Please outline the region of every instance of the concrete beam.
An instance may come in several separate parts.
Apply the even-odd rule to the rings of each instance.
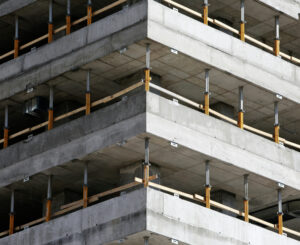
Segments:
[[[147,29],[146,19],[147,15],[147,1],[141,2],[96,22],[69,35],[63,37],[34,51],[21,56],[19,58],[6,62],[0,66],[0,100],[8,98],[19,92],[25,91],[26,87],[29,83],[36,86],[70,70],[75,69],[90,62],[109,54],[135,42],[139,41],[145,38]]]
[[[10,14],[33,3],[34,3],[38,0],[3,0],[5,1],[0,1],[0,17]]]
[[[148,38],[167,46],[175,49],[187,55],[208,65],[260,87],[281,95],[300,104],[300,68],[293,64],[262,50],[244,42],[221,31],[205,25],[200,22],[151,0],[149,0],[148,15]]]
[[[174,196],[153,189],[143,188],[78,211],[25,230],[0,240],[0,245],[23,245],[27,244],[36,245],[44,245],[48,244],[57,245],[75,245],[79,244],[94,245],[103,244],[113,241],[117,241],[131,235],[146,231],[154,235],[157,241],[161,237],[173,238],[185,244],[200,244],[229,245],[235,244],[239,245],[248,244],[262,245],[266,244],[283,245],[299,245],[298,241],[257,226],[203,207],[197,204],[186,201]]]
[[[0,151],[0,187],[2,187],[23,179],[25,176],[30,176],[70,161],[74,159],[79,159],[89,154],[109,146],[128,139],[145,132],[145,119],[146,103],[145,93],[132,96],[126,100],[121,101],[91,114],[72,121],[46,132],[33,137],[32,141],[26,142],[20,142]]]

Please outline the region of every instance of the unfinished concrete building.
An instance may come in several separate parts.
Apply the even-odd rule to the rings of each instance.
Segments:
[[[3,124],[0,139],[0,245],[97,245],[101,244],[148,245],[166,244],[253,245],[300,245],[300,39],[300,0],[69,0],[0,0],[0,119]]]

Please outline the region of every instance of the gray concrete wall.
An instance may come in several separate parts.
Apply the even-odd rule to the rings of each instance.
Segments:
[[[265,177],[274,181],[281,182],[300,191],[300,153],[291,149],[280,146],[272,141],[244,130],[239,129],[238,127],[218,119],[211,117],[182,105],[177,105],[166,99],[154,94],[147,94],[147,133],[163,138],[169,141],[174,141],[183,146],[204,154],[208,156],[238,167],[245,170]]]
[[[148,15],[148,38],[175,49],[193,58],[239,78],[255,85],[266,89],[272,92],[280,94],[300,104],[300,67],[293,64],[242,41],[218,30],[208,26],[183,14],[179,13],[152,0],[149,0]]]
[[[198,205],[152,189],[149,189],[147,195],[147,230],[151,232],[159,234],[163,236],[175,239],[185,244],[200,245],[204,244],[213,245],[264,245],[268,244],[279,245],[299,245],[299,241],[276,234],[276,233],[252,224],[247,223],[235,218],[208,209]]]
[[[25,230],[8,237],[0,239],[0,245],[84,245],[95,245],[104,244],[107,242],[124,238],[128,235],[137,233],[146,230],[146,189],[140,189],[140,190],[115,198],[109,200],[85,209],[80,210],[51,221]]]
[[[146,102],[145,93],[139,93],[124,100],[88,115],[75,120],[33,137],[29,143],[20,142],[0,151],[0,187],[5,186],[22,179],[66,162],[83,157],[90,153],[94,152],[111,145],[125,140],[145,132],[145,110]]]
[[[0,100],[7,98],[19,92],[25,91],[27,84],[37,85],[47,81],[63,73],[81,66],[111,53],[133,43],[141,40],[146,37],[147,27],[146,23],[147,15],[147,2],[143,1],[101,20],[96,22],[89,26],[81,29],[67,36],[61,38],[36,50],[0,65]]]
[[[3,0],[5,1],[0,1],[0,17],[4,16],[18,10],[31,4],[37,1],[38,0]]]

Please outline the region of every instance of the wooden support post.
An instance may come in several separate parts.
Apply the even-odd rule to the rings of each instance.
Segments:
[[[245,0],[241,0],[241,7],[240,5],[241,11],[241,16],[240,31],[240,39],[243,41],[245,41]]]
[[[279,134],[280,126],[279,125],[275,125],[274,128],[274,139],[275,143],[279,143]]]
[[[15,17],[15,30],[14,45],[14,58],[17,58],[19,55],[19,19],[17,15]]]
[[[281,213],[282,214],[278,214],[278,232],[281,236],[283,233],[283,214]]]
[[[243,86],[239,87],[239,104],[238,121],[238,127],[242,129],[244,128],[244,102],[243,87],[241,87]]]
[[[275,40],[274,47],[274,54],[275,56],[279,56],[280,54],[280,31],[279,20],[279,16],[275,16],[275,38],[274,42]]]
[[[88,163],[85,163],[84,170],[84,177],[83,192],[83,208],[87,208],[88,206]]]
[[[4,135],[3,148],[7,148],[8,146],[9,135],[8,122],[8,105],[6,105],[5,108],[5,112],[4,127]]]
[[[90,25],[92,22],[92,4],[91,0],[88,0],[87,11],[87,25]]]
[[[207,25],[208,25],[208,0],[204,0],[203,9],[203,23]]]
[[[245,222],[249,222],[249,196],[248,192],[249,194],[248,187],[249,187],[248,180],[248,176],[250,176],[246,174],[245,176],[244,174],[244,218]]]
[[[48,29],[48,43],[51,43],[53,40],[53,0],[49,0],[49,14]]]
[[[89,115],[91,111],[91,100],[90,85],[90,70],[88,70],[87,74],[86,89],[86,115]]]
[[[210,179],[210,169],[209,160],[206,160],[205,165],[205,179],[206,177],[205,184],[205,200],[206,208],[210,208],[210,194],[211,190]]]
[[[17,58],[19,55],[19,41],[20,40],[16,39],[14,41],[14,58]]]
[[[274,112],[275,116],[274,131],[274,139],[275,143],[279,143],[279,132],[280,128],[279,124],[279,120],[278,105],[278,103],[280,102],[276,101],[274,103]]]
[[[52,198],[52,175],[49,175],[48,178],[47,195],[46,213],[45,221],[47,222],[50,221],[51,217]]]
[[[66,23],[66,35],[69,35],[71,32],[71,0],[67,0],[67,8]]]
[[[205,94],[204,92],[205,97],[204,110],[206,115],[209,115],[209,94],[210,96],[209,87],[209,69],[205,69]]]
[[[150,72],[150,44],[147,44],[146,47],[146,61],[145,78],[145,90],[147,93],[150,89],[150,83],[151,79]]]
[[[283,233],[283,217],[282,200],[282,190],[284,187],[283,188],[281,184],[278,184],[279,187],[278,192],[278,232],[281,236]]]
[[[48,119],[48,130],[51,130],[53,127],[54,120],[53,109],[53,103],[54,97],[53,92],[53,88],[51,85],[50,89],[49,102]]]
[[[12,235],[14,232],[14,209],[15,195],[14,190],[12,190],[11,195],[11,202],[10,209],[10,213],[9,217],[10,215],[9,230],[9,235]]]
[[[145,138],[145,160],[143,166],[144,164],[144,173],[143,180],[144,186],[145,188],[149,186],[149,175],[150,169],[149,152],[149,138]]]

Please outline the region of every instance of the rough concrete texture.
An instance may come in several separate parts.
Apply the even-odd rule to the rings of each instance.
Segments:
[[[98,111],[65,124],[36,136],[29,142],[20,142],[0,151],[0,187],[4,186],[22,179],[26,176],[30,176],[50,168],[85,156],[90,153],[133,137],[145,131],[145,110],[146,102],[145,93],[140,93]]]
[[[143,1],[139,3],[114,14],[87,27],[83,28],[38,49],[5,63],[0,66],[0,100],[7,98],[19,92],[24,91],[29,83],[35,86],[51,79],[61,74],[70,70],[75,69],[96,59],[102,57],[133,43],[141,40],[145,38],[147,29],[146,21],[147,11],[147,2]]]
[[[104,244],[110,241],[124,238],[125,236],[143,231],[146,227],[146,189],[143,189],[112,199],[82,210],[77,211],[46,223],[25,230],[11,236],[0,239],[0,245],[66,245],[95,245]]]
[[[147,230],[167,237],[173,238],[186,244],[191,244],[200,245],[204,244],[215,245],[263,245],[268,244],[279,245],[299,245],[299,241],[279,235],[274,232],[265,229],[258,226],[247,223],[235,218],[211,210],[198,205],[152,189],[149,189],[147,193]]]
[[[174,196],[169,195],[153,189],[144,189],[144,188],[121,196],[73,213],[15,234],[6,238],[0,239],[0,245],[44,245],[48,244],[55,245],[78,245],[76,244],[95,245],[104,244],[107,242],[123,239],[127,236],[146,230],[158,236],[162,236],[175,239],[183,243],[195,245],[203,244],[216,245],[244,245],[248,244],[263,245],[268,244],[279,245],[299,245],[297,241],[260,227],[197,205]]]
[[[175,49],[191,57],[201,61],[211,66],[231,74],[257,86],[282,95],[300,104],[300,68],[293,64],[244,42],[225,33],[204,24],[187,16],[162,5],[152,0],[149,0],[148,13],[148,38],[167,46]]]
[[[269,140],[239,128],[221,120],[206,115],[197,111],[178,104],[154,94],[148,94],[147,99],[147,120],[146,128],[147,132],[170,141],[174,141],[183,146],[202,153],[208,156],[218,159],[223,162],[233,165],[250,172],[258,174],[272,180],[283,183],[300,191],[300,153],[296,151],[281,146]]]
[[[290,16],[296,19],[299,19],[300,9],[300,1],[298,0],[283,0],[285,1],[279,0],[257,0],[262,3],[263,3],[280,12]]]
[[[37,1],[38,0],[3,0],[5,1],[0,1],[0,17],[4,16],[18,10],[31,4]]]

